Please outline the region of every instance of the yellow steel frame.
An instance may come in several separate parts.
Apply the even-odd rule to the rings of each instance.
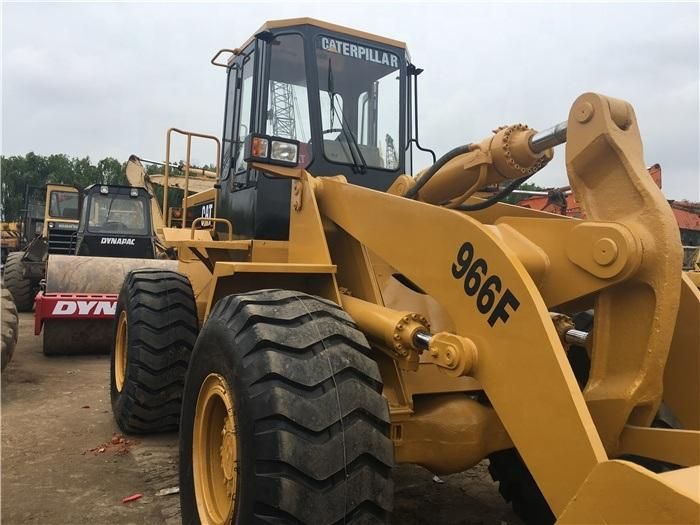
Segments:
[[[378,350],[376,354],[392,416],[392,432],[397,460],[420,463],[442,473],[467,468],[491,452],[515,445],[561,523],[636,522],[697,523],[700,516],[700,466],[698,326],[700,295],[687,277],[680,278],[681,247],[671,209],[646,173],[635,115],[626,102],[589,93],[576,100],[569,115],[566,159],[571,186],[589,219],[582,221],[501,205],[470,214],[349,184],[341,177],[312,178],[305,170],[256,164],[254,168],[293,180],[289,242],[255,250],[261,241],[241,241],[241,257],[226,260],[231,241],[179,239],[180,248],[205,250],[213,265],[206,272],[204,262],[180,260],[182,270],[192,276],[202,318],[215,302],[227,294],[270,287],[291,288],[326,297],[358,312],[355,320]],[[566,356],[567,349],[552,319],[551,311],[568,312],[594,307],[597,320],[588,345],[591,362],[590,379],[581,392]],[[409,303],[428,303],[419,297],[430,298],[442,329],[425,352],[412,348],[407,326],[429,328],[425,312],[411,314]],[[617,458],[624,454],[640,454],[686,467],[660,475]],[[663,398],[682,423],[684,430],[655,429],[650,426]],[[393,293],[389,309],[385,297],[392,272],[412,285]],[[486,407],[462,393],[483,390],[493,408]],[[386,315],[361,315],[363,310],[386,309]],[[620,494],[619,483],[632,487]]]

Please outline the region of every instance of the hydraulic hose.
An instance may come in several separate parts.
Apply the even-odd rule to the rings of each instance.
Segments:
[[[469,152],[472,148],[471,144],[460,146],[449,151],[441,157],[423,173],[414,186],[406,192],[405,197],[415,199],[420,190],[443,166],[456,157]]]

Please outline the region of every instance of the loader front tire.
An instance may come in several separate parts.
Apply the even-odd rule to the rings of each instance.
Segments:
[[[184,378],[198,331],[197,311],[190,282],[186,277],[176,272],[151,269],[130,271],[126,277],[119,296],[115,316],[114,336],[110,362],[110,389],[113,414],[121,430],[127,433],[150,433],[177,430],[179,422]]]
[[[36,293],[36,284],[29,278],[25,276],[24,265],[22,258],[25,252],[12,252],[7,257],[5,265],[3,278],[5,285],[12,295],[16,307],[19,312],[28,312],[32,310]]]
[[[18,314],[11,293],[3,284],[0,288],[1,311],[0,315],[1,325],[1,369],[4,370],[11,359],[17,342],[18,332]]]
[[[526,525],[550,525],[555,523],[555,517],[531,474],[516,449],[512,448],[492,453],[489,457],[489,471],[493,480],[499,483],[499,491],[503,498],[512,505],[513,511]]]
[[[346,313],[332,302],[298,292],[277,290],[263,290],[223,298],[215,305],[198,338],[185,381],[180,438],[180,492],[183,523],[247,524],[258,523],[333,524],[388,523],[393,497],[393,447],[389,436],[389,413],[377,364],[368,355],[368,342]]]

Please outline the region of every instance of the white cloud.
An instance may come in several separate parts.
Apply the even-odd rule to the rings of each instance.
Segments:
[[[165,129],[172,126],[221,134],[225,81],[223,70],[210,66],[209,59],[218,48],[239,46],[267,19],[310,16],[407,41],[414,62],[426,70],[420,78],[421,140],[441,153],[461,143],[479,140],[500,124],[522,122],[541,129],[565,119],[571,103],[580,93],[593,90],[628,100],[634,105],[642,132],[647,163],[662,163],[665,189],[668,197],[700,199],[698,159],[698,4],[532,4],[266,3],[245,4],[88,4],[3,4],[2,41],[2,154],[65,152],[72,155],[89,155],[95,159],[110,155],[124,159],[133,152],[152,159],[163,159]],[[545,185],[566,184],[562,150],[556,159],[535,181]],[[195,149],[195,156],[208,161],[208,151]]]

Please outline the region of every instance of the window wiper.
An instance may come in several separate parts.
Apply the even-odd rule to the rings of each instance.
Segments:
[[[334,84],[331,61],[329,57],[328,70],[328,91],[330,99],[331,123],[334,115],[338,116],[343,134],[346,140],[353,164],[353,171],[364,174],[367,170],[367,164],[363,156],[356,139],[345,118],[343,113],[339,113],[335,105],[334,101],[336,94],[334,90]]]

